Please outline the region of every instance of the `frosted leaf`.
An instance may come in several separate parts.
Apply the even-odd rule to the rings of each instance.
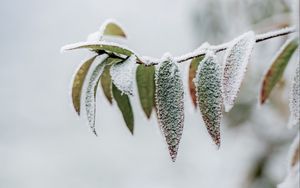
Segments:
[[[86,90],[85,103],[86,113],[88,121],[89,124],[93,132],[97,135],[96,133],[95,126],[95,121],[96,101],[96,91],[99,80],[100,77],[104,69],[105,65],[105,60],[107,59],[108,55],[104,54],[106,55],[97,56],[97,57],[95,60],[96,67],[95,67],[90,76]]]
[[[227,113],[233,106],[240,88],[250,57],[253,47],[255,43],[255,36],[254,32],[250,31],[233,40],[229,45],[228,49],[226,51],[225,60],[225,64],[223,78],[224,103],[225,109]]]
[[[298,132],[298,134],[294,140],[290,148],[289,167],[290,170],[297,165],[297,162],[299,165],[300,159],[300,145],[299,140],[300,142],[299,134]]]
[[[160,127],[165,137],[168,147],[171,158],[173,162],[176,160],[179,145],[182,134],[184,122],[184,103],[183,99],[184,95],[183,84],[178,67],[174,61],[170,59],[161,63],[155,72],[155,78],[156,90],[155,95],[157,114]]]
[[[74,108],[78,115],[80,115],[81,101],[81,96],[83,84],[89,69],[91,65],[94,61],[96,57],[97,56],[94,56],[83,63],[76,72],[73,80],[72,87],[72,91],[71,96],[72,94],[72,100]]]
[[[299,188],[299,184],[300,168],[300,164],[299,159],[300,155],[299,144],[299,132],[298,135],[293,142],[292,146],[291,144],[290,154],[289,165],[287,177],[285,179],[279,186],[278,184],[278,188]]]
[[[191,98],[193,103],[196,109],[197,105],[197,101],[196,88],[193,80],[194,80],[199,63],[203,60],[204,56],[200,56],[193,59],[192,60],[189,67],[189,76],[188,85],[190,93]],[[205,42],[200,47],[195,50],[197,53],[201,51],[201,52],[205,49],[207,50],[209,47],[210,46],[209,43]]]
[[[205,58],[201,61],[196,73],[196,77],[194,81],[196,88],[197,96],[197,100],[202,116],[203,120],[210,135],[214,142],[219,149],[221,143],[220,138],[220,127],[222,115],[223,98],[222,97],[222,69],[220,65],[216,61],[216,56],[211,52],[207,52]]]
[[[299,188],[299,180],[300,172],[299,174],[300,168],[299,162],[292,170],[290,170],[288,174],[283,183],[280,184],[276,187],[279,188]]]
[[[134,75],[134,70],[136,61],[136,57],[133,55],[126,59],[125,61],[114,64],[112,66],[110,70],[110,75],[111,73],[112,80],[116,87],[122,92],[128,95],[133,95],[133,91]]]
[[[292,87],[290,92],[290,96],[289,105],[291,115],[290,116],[289,125],[287,126],[291,127],[297,125],[299,126],[300,122],[300,69],[299,58],[297,63],[298,63],[293,80]]]

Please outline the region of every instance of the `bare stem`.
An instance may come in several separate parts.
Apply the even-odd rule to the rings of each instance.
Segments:
[[[256,35],[256,43],[257,43],[274,38],[290,34],[296,32],[296,31],[295,27],[288,27],[283,29],[282,29],[265,33]],[[205,51],[201,51],[198,53],[190,53],[177,57],[173,58],[177,61],[175,62],[181,63],[195,58],[198,57],[204,56],[206,53]],[[214,46],[211,46],[211,49],[215,51],[217,53],[223,51],[227,49],[229,45],[229,42]],[[160,61],[160,59],[157,59],[149,57],[143,57],[143,59],[151,63],[146,63],[144,64],[151,65],[157,65]],[[137,63],[143,64],[143,62],[139,62]]]

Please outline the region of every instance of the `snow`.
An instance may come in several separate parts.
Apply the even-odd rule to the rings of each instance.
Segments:
[[[170,54],[165,54],[163,58],[167,61],[160,63],[156,70],[155,75],[156,92],[155,95],[157,111],[158,121],[161,129],[165,137],[168,147],[171,158],[173,162],[175,161],[177,156],[179,145],[182,135],[184,123],[184,92],[182,79],[177,65],[175,61],[171,58]]]
[[[95,128],[95,121],[96,101],[96,94],[97,84],[100,77],[104,69],[105,63],[105,59],[109,56],[105,54],[104,55],[98,56],[96,58],[94,62],[95,65],[96,63],[96,66],[92,72],[92,73],[88,79],[88,84],[86,90],[85,103],[86,113],[88,121],[89,124],[93,132],[97,135]]]
[[[196,74],[196,78],[194,80],[196,87],[197,102],[199,106],[200,110],[208,132],[213,140],[219,149],[221,143],[220,138],[220,127],[222,116],[222,108],[223,104],[222,91],[222,71],[221,67],[217,62],[216,57],[213,52],[208,51],[204,59],[200,63],[197,70]]]
[[[234,104],[245,74],[246,70],[255,42],[255,36],[254,32],[250,31],[240,36],[232,41],[226,51],[224,62],[225,60],[224,66],[223,83],[224,99],[224,103],[225,111],[228,113]]]
[[[135,65],[136,61],[136,57],[137,56],[133,55],[126,60],[125,61],[114,64],[112,66],[110,70],[110,75],[111,73],[112,80],[115,85],[119,90],[127,95],[133,95],[133,85],[135,80],[134,75]]]

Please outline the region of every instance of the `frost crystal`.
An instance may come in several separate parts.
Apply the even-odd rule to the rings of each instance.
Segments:
[[[134,75],[134,71],[136,59],[136,56],[132,55],[127,59],[125,61],[114,64],[112,66],[110,70],[110,75],[111,73],[112,80],[115,85],[119,90],[127,95],[133,95],[133,91]]]
[[[176,160],[179,145],[182,134],[184,121],[184,103],[183,99],[184,95],[183,84],[178,67],[174,61],[170,57],[167,61],[162,62],[156,70],[155,74],[156,94],[156,101],[157,113],[159,124],[167,142],[169,151],[171,157],[173,162]]]
[[[106,55],[97,56],[97,59],[96,57],[95,62],[96,66],[90,76],[86,90],[85,103],[86,111],[88,122],[93,132],[97,135],[96,132],[95,127],[95,123],[96,99],[96,91],[99,79],[104,69],[105,63],[105,61],[108,56],[108,55],[104,54]]]
[[[212,52],[208,52],[205,57],[200,63],[198,67],[194,81],[196,88],[197,96],[197,100],[202,116],[203,120],[210,135],[219,149],[220,146],[220,127],[222,115],[223,98],[222,97],[222,70],[220,65],[216,61],[216,56]]]
[[[298,63],[294,77],[290,94],[290,99],[289,106],[291,113],[289,123],[289,125],[287,126],[291,127],[297,125],[299,126],[300,120],[300,66],[299,61],[298,59]]]
[[[246,33],[235,39],[230,43],[225,56],[225,64],[223,78],[224,101],[225,111],[228,112],[233,106],[240,88],[250,57],[253,47],[255,43],[255,33],[251,31]]]

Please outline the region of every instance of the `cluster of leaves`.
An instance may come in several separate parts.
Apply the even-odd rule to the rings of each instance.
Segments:
[[[183,130],[184,122],[184,104],[183,100],[184,92],[182,78],[178,68],[176,59],[167,54],[157,62],[151,62],[151,59],[146,59],[137,55],[134,51],[122,45],[112,42],[108,42],[105,36],[110,36],[126,38],[125,32],[122,29],[116,22],[110,20],[105,22],[97,32],[89,36],[87,41],[65,46],[62,50],[70,50],[83,48],[92,51],[95,55],[83,63],[76,72],[73,80],[72,97],[74,108],[79,116],[81,113],[81,106],[84,107],[89,125],[95,134],[96,95],[97,89],[101,86],[107,100],[112,104],[114,99],[122,114],[129,131],[133,134],[134,130],[134,117],[130,101],[130,97],[134,92],[133,87],[135,78],[136,80],[140,102],[145,115],[150,119],[153,109],[156,112],[160,128],[165,137],[172,160],[176,160],[179,145]],[[217,50],[207,43],[204,44],[193,53],[204,52],[206,53],[196,56],[191,60],[189,71],[189,89],[194,106],[199,108],[208,132],[215,144],[220,148],[221,140],[220,128],[223,111],[227,112],[230,111],[234,104],[244,77],[256,39],[254,32],[250,31],[240,36],[226,44],[226,53],[223,62],[218,62],[216,56]],[[266,75],[262,85],[260,101],[264,103],[272,90],[281,77],[284,70],[294,52],[298,46],[298,39],[295,38],[290,40],[283,46]],[[299,63],[294,81],[291,94],[291,124],[299,124]]]

